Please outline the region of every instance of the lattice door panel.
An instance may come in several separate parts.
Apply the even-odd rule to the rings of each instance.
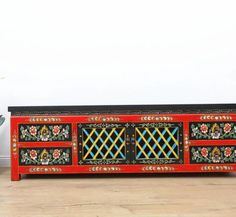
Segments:
[[[79,125],[79,138],[80,136],[79,143],[79,164],[119,164],[127,163],[127,146],[130,145],[126,143],[126,137],[127,131],[126,127],[121,124],[90,124],[86,125]]]
[[[182,127],[182,123],[151,123],[146,124],[140,124],[135,126],[135,151],[134,162],[141,163],[159,164],[174,163],[183,163],[183,149],[182,134],[183,130]]]

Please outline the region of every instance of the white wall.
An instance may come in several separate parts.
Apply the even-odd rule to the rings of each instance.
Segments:
[[[7,116],[7,121],[0,129],[0,166],[8,162],[3,160],[9,158],[9,115],[6,108],[10,105],[66,105],[97,104],[192,103],[235,102],[236,64],[236,2],[224,0],[220,1],[213,0],[193,1],[186,0],[144,1],[133,0],[105,1],[72,1],[46,0],[36,1],[0,0],[0,112]]]

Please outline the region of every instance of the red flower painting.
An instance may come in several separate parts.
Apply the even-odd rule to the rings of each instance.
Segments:
[[[227,157],[229,157],[232,153],[232,152],[231,148],[227,147],[226,147],[224,151],[224,155]]]
[[[207,148],[202,148],[201,150],[201,154],[203,157],[207,157],[208,156],[208,152]]]
[[[53,157],[54,159],[58,159],[59,158],[61,154],[59,149],[55,149],[53,152]]]
[[[202,124],[200,128],[201,132],[205,134],[208,132],[208,126],[206,124]]]
[[[54,125],[52,132],[54,136],[59,134],[60,132],[60,128],[57,124],[55,127]]]
[[[35,126],[31,126],[29,130],[29,131],[32,136],[36,136],[37,134],[37,128]]]
[[[37,152],[35,150],[31,150],[30,153],[31,160],[32,158],[34,161],[37,157]]]
[[[225,133],[229,133],[231,130],[232,129],[231,124],[227,123],[224,125],[224,131]]]

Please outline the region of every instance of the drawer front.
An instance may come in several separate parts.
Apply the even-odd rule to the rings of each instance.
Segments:
[[[190,139],[191,140],[231,140],[235,139],[236,141],[236,122],[190,122],[189,126],[190,132],[189,131]]]
[[[236,163],[236,143],[235,146],[230,145],[218,146],[209,146],[205,145],[199,146],[194,146],[190,148],[190,162],[193,164],[227,164]]]
[[[134,158],[133,162],[140,164],[183,164],[183,123],[138,123],[140,124],[135,124],[134,129],[134,138],[135,138],[133,146]]]
[[[62,124],[59,123],[55,124],[19,124],[18,128],[19,136],[19,142],[41,142],[39,141],[48,142],[71,141],[72,139],[72,125],[69,123],[64,123]]]
[[[19,148],[19,164],[22,166],[43,165],[47,166],[54,165],[72,165],[72,148],[66,147],[53,147],[47,148],[37,147],[33,147],[31,148]]]

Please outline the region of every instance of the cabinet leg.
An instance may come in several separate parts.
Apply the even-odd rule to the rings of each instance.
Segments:
[[[21,175],[17,173],[18,174],[12,174],[11,177],[11,181],[20,181],[21,179]]]

